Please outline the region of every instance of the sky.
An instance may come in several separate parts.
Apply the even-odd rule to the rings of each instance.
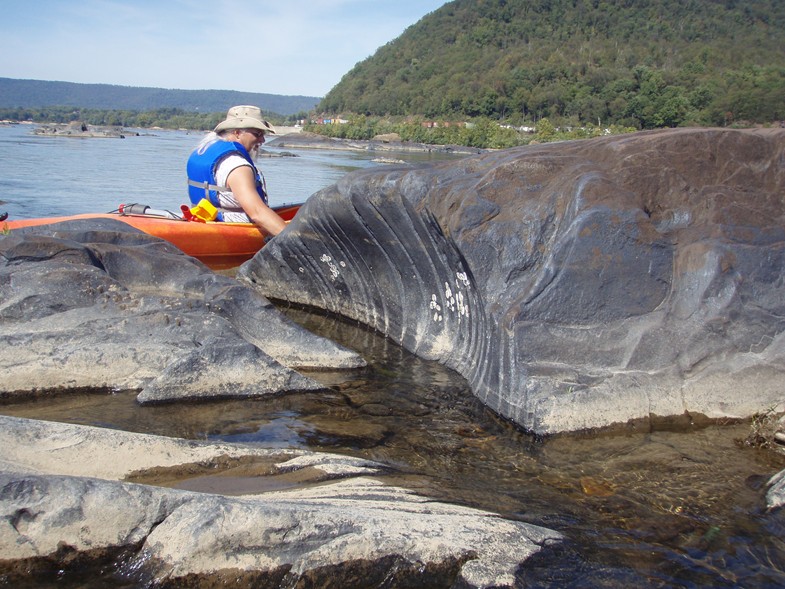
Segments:
[[[442,0],[25,0],[4,0],[0,5],[0,77],[180,89],[219,89],[287,95],[324,96],[355,64],[372,55],[376,49],[399,36],[406,28],[448,2]]]

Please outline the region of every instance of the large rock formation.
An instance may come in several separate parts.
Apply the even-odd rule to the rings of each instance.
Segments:
[[[462,373],[486,405],[530,430],[542,433],[585,429],[650,417],[701,413],[710,417],[750,415],[765,408],[784,409],[785,347],[785,130],[679,129],[512,149],[432,166],[377,169],[355,172],[311,198],[287,230],[241,269],[241,275],[270,297],[323,308],[365,323],[423,357],[438,360]]]
[[[546,544],[560,540],[558,533],[477,510],[436,502],[380,480],[389,469],[361,459],[295,450],[267,450],[249,446],[201,442],[0,416],[0,577],[9,584],[51,579],[54,570],[76,575],[85,565],[122,575],[128,583],[166,587],[211,587],[228,582],[259,586],[355,586],[409,584],[471,587],[512,586],[518,566]],[[85,388],[138,389],[140,403],[221,397],[246,397],[294,391],[318,391],[324,386],[297,372],[296,368],[348,369],[366,364],[359,355],[287,321],[261,294],[229,277],[217,275],[165,242],[114,221],[78,221],[14,231],[0,238],[0,392],[4,396]]]
[[[29,580],[32,574],[45,577],[52,568],[61,572],[94,561],[105,571],[120,571],[136,586],[176,587],[255,586],[367,587],[374,586],[512,587],[519,565],[542,547],[560,540],[560,534],[526,523],[510,521],[483,511],[436,502],[368,477],[384,475],[384,467],[361,459],[291,450],[268,450],[233,444],[211,444],[88,427],[0,417],[0,492],[0,574],[6,583]],[[244,465],[256,489],[239,498],[122,481],[153,476],[172,485],[204,472],[216,479],[231,465]]]
[[[15,230],[0,240],[0,394],[10,394],[85,388],[140,389],[139,402],[157,402],[187,398],[246,397],[290,391],[319,390],[323,386],[295,371],[299,368],[353,368],[366,364],[358,354],[306,331],[281,315],[262,295],[230,278],[216,274],[167,243],[114,220],[86,220]]]

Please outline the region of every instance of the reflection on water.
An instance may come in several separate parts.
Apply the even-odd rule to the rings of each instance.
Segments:
[[[330,387],[329,392],[173,406],[138,407],[133,394],[75,395],[0,406],[2,413],[181,437],[254,443],[266,447],[300,447],[355,455],[392,465],[392,481],[441,499],[486,509],[564,532],[568,541],[562,546],[539,555],[518,573],[520,587],[785,587],[784,510],[766,514],[764,504],[765,480],[785,465],[782,456],[739,446],[735,441],[748,435],[747,424],[695,428],[691,431],[628,431],[604,435],[560,436],[543,441],[532,438],[491,413],[469,394],[464,380],[440,365],[419,360],[386,340],[348,323],[292,310],[286,312],[309,328],[362,352],[370,365],[358,371],[309,374]]]

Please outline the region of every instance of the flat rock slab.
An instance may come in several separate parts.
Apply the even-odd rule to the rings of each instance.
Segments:
[[[537,434],[576,431],[662,416],[702,414],[712,418],[750,416],[765,409],[785,410],[782,388],[785,375],[785,130],[676,129],[509,149],[429,166],[358,170],[310,198],[283,234],[242,267],[239,275],[271,298],[322,308],[366,324],[424,358],[441,361],[466,377],[476,395],[492,409]]]
[[[295,371],[299,368],[350,369],[366,364],[358,354],[303,329],[284,317],[262,295],[231,278],[216,274],[166,242],[138,231],[117,220],[67,222],[18,230],[0,238],[0,395],[87,388],[140,389],[139,402],[158,402],[197,398],[246,397],[293,391],[321,390],[321,384]]]
[[[36,474],[51,474],[90,477],[112,480],[123,480],[156,469],[176,469],[185,465],[214,465],[221,461],[225,463],[251,459],[270,461],[276,465],[269,473],[281,473],[315,467],[322,473],[318,481],[346,476],[372,475],[382,473],[384,469],[380,464],[357,458],[291,449],[263,449],[251,445],[212,443],[55,422],[0,416],[0,444],[4,449],[0,464],[3,471]]]
[[[6,580],[20,579],[56,562],[94,559],[118,567],[159,586],[210,586],[227,581],[267,586],[305,584],[309,586],[425,586],[512,587],[516,569],[531,555],[562,538],[558,533],[532,525],[510,521],[490,513],[429,500],[404,489],[389,486],[366,475],[383,473],[383,467],[360,459],[294,451],[265,450],[229,444],[215,445],[73,425],[48,423],[0,417],[0,436],[4,449],[0,479],[0,572]],[[198,460],[202,466],[218,468],[220,457],[269,459],[272,471],[313,469],[338,482],[238,497],[193,492],[118,481],[132,469],[137,477],[151,470],[169,469]],[[129,458],[129,465],[122,465],[121,454]],[[102,463],[93,463],[96,452]]]

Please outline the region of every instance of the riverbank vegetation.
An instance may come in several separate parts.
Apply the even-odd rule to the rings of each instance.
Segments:
[[[541,143],[561,140],[590,138],[610,134],[633,132],[635,128],[616,125],[604,127],[588,124],[584,126],[557,128],[546,118],[542,119],[533,127],[514,127],[510,125],[502,125],[486,117],[482,117],[465,122],[427,121],[420,117],[395,118],[358,115],[351,118],[344,124],[311,124],[306,126],[304,130],[331,137],[354,140],[370,140],[377,136],[395,134],[403,141],[437,145],[458,145],[481,148],[499,149],[529,144],[535,142]]]
[[[536,126],[525,130],[504,125],[485,117],[459,122],[427,122],[421,117],[368,117],[358,114],[343,124],[307,124],[304,129],[325,136],[355,140],[369,140],[379,135],[395,133],[404,141],[440,145],[461,145],[480,148],[504,148],[538,142],[595,137],[604,134],[634,131],[634,128],[615,125],[603,128],[590,124],[578,127],[557,128],[547,118],[539,120]],[[0,120],[20,122],[27,121],[44,124],[68,124],[79,122],[89,125],[149,129],[154,128],[202,131],[213,129],[225,116],[224,112],[208,113],[189,112],[182,109],[168,108],[149,111],[107,110],[66,107],[48,107],[44,108],[0,108]],[[310,118],[306,112],[286,117],[274,113],[265,113],[265,117],[274,125],[292,125],[297,121]]]

